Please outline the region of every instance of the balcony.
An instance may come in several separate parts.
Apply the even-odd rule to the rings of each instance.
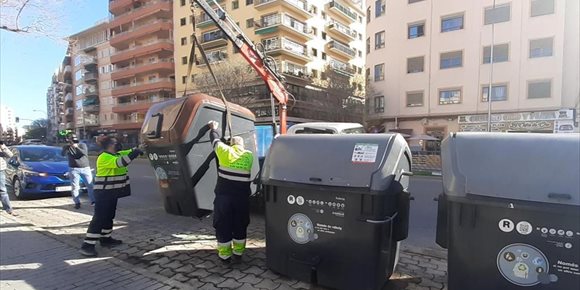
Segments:
[[[201,45],[205,48],[209,48],[223,46],[228,44],[228,41],[225,34],[220,30],[216,30],[208,32],[202,34],[201,41]]]
[[[339,54],[340,55],[346,56],[348,58],[353,58],[357,55],[356,54],[355,50],[351,48],[347,45],[336,40],[331,40],[328,44],[329,49]]]
[[[64,77],[69,76],[69,78],[72,72],[72,68],[71,65],[66,65],[63,70]]]
[[[152,104],[153,104],[171,99],[169,98],[157,98],[159,99],[151,100],[145,100],[132,102],[120,103],[119,103],[111,109],[113,113],[121,113],[142,112],[146,112]]]
[[[207,58],[209,63],[211,64],[218,63],[227,59],[228,56],[225,50],[223,51],[216,51],[206,52]],[[205,61],[203,57],[197,57],[195,62],[197,66],[205,66]]]
[[[126,8],[131,6],[133,4],[134,0],[110,0],[109,3],[109,11],[114,14],[118,14],[123,12]]]
[[[330,1],[328,5],[329,5],[330,10],[336,12],[335,14],[340,16],[351,23],[353,23],[357,21],[358,17],[357,13],[353,11],[348,7],[342,4],[338,1]]]
[[[215,25],[215,22],[205,13],[200,13],[196,18],[196,27],[201,28],[209,27],[210,26]],[[218,9],[215,10],[215,12],[218,13]]]
[[[260,26],[255,28],[255,34],[260,35],[278,32],[278,30],[285,31],[301,38],[305,40],[309,40],[314,37],[310,34],[310,30],[306,24],[288,15],[284,14],[275,14],[262,17],[261,21]]]
[[[168,33],[172,29],[172,25],[171,20],[165,19],[159,19],[152,21],[135,26],[130,29],[129,30],[114,34],[111,38],[110,41],[111,46],[115,47],[126,43],[132,40],[140,38],[144,36],[155,34],[155,33],[164,31]]]
[[[96,67],[98,63],[97,58],[90,56],[84,55],[81,60],[81,62],[85,68],[85,69],[89,69],[91,67]]]
[[[357,35],[356,31],[352,30],[346,25],[343,24],[335,21],[330,23],[327,26],[327,30],[330,32],[334,33],[335,36],[340,37],[347,41],[351,41],[356,40]]]
[[[310,59],[306,46],[294,41],[281,37],[270,38],[272,39],[261,40],[265,51],[273,55],[280,54],[284,54],[305,61],[310,61]]]
[[[173,55],[173,41],[169,40],[157,40],[145,43],[140,45],[131,47],[131,48],[124,50],[118,51],[111,56],[111,63],[116,63],[136,58],[143,56],[161,52],[165,52],[170,55]]]
[[[144,118],[137,118],[133,119],[125,120],[120,120],[118,121],[114,124],[112,126],[113,129],[121,130],[126,129],[140,129],[144,121]]]
[[[86,72],[83,77],[84,82],[91,83],[97,82],[98,80],[98,74],[94,72]]]
[[[333,69],[336,72],[342,74],[346,76],[351,77],[355,74],[356,71],[347,63],[342,62],[334,59],[330,59],[328,63],[329,67]]]
[[[65,103],[72,103],[73,101],[73,97],[71,93],[67,93],[69,94],[66,94],[65,99]]]
[[[87,115],[84,117],[83,126],[88,127],[99,126],[99,119],[97,115]]]
[[[304,19],[307,19],[313,16],[309,9],[308,2],[303,0],[255,0],[254,5],[255,9],[260,10],[264,10],[273,7],[278,7],[278,5],[281,5],[296,13],[296,15]]]
[[[111,77],[112,80],[118,80],[149,72],[159,72],[163,71],[171,74],[174,70],[174,62],[170,59],[158,59],[158,60],[151,62],[144,63],[140,64],[116,69],[112,72]]]
[[[168,18],[172,17],[172,1],[168,0],[158,0],[149,2],[147,4],[134,9],[126,13],[120,12],[121,14],[114,16],[110,22],[110,27],[115,27],[130,23],[138,19],[155,14],[159,13],[163,16]]]
[[[85,98],[90,97],[98,97],[98,91],[97,86],[93,85],[85,85],[83,96],[84,94]]]
[[[310,81],[310,77],[307,72],[307,68],[304,66],[285,61],[283,61],[281,65],[282,66],[279,66],[280,73],[288,77],[290,77],[296,80],[304,81],[308,82]]]
[[[175,91],[175,81],[171,79],[167,78],[162,78],[151,81],[145,82],[138,82],[126,85],[121,85],[116,87],[112,89],[112,93],[113,97],[120,97],[134,94],[147,92],[152,91],[157,91],[164,90]]]
[[[97,105],[83,105],[83,111],[88,112],[99,112],[100,107],[97,103]]]

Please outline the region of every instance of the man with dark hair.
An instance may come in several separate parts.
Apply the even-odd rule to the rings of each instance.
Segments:
[[[11,206],[9,196],[7,192],[5,171],[7,167],[6,161],[3,159],[8,158],[12,158],[13,154],[6,146],[3,141],[0,140],[0,198],[3,208],[8,214],[16,216],[17,215],[13,210]]]
[[[93,206],[95,201],[93,193],[93,178],[88,157],[88,150],[86,144],[80,142],[76,135],[72,134],[67,137],[69,144],[63,147],[62,155],[68,157],[69,169],[69,175],[71,180],[73,201],[75,205],[75,209],[79,209],[81,205],[79,196],[81,175],[83,177],[88,191],[89,198]]]
[[[122,146],[114,137],[104,137],[100,141],[103,151],[97,159],[95,185],[95,207],[94,214],[88,228],[85,239],[79,252],[83,255],[92,257],[97,255],[95,248],[96,242],[99,241],[101,246],[110,247],[122,244],[122,241],[111,237],[113,226],[113,220],[115,216],[118,198],[129,196],[131,192],[127,166],[136,158],[143,153],[140,149],[136,148],[128,150],[122,150]]]

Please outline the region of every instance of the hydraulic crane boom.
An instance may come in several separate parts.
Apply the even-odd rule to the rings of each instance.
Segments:
[[[197,3],[207,15],[215,22],[218,27],[233,44],[238,48],[239,52],[265,82],[269,89],[272,95],[279,102],[280,134],[286,134],[287,105],[290,94],[286,89],[283,82],[283,77],[278,74],[275,70],[271,68],[264,53],[257,49],[253,42],[249,39],[229,16],[225,10],[217,3],[215,3],[216,8],[215,10],[204,0],[191,0],[192,4]],[[272,116],[276,113],[272,110]]]

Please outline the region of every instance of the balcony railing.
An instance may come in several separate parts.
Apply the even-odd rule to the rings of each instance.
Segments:
[[[227,59],[228,55],[225,51],[210,51],[212,52],[207,52],[206,54],[208,61],[210,64],[219,62]],[[200,57],[196,58],[196,65],[205,65],[205,62],[203,57]]]
[[[133,124],[142,123],[144,122],[144,118],[133,118],[131,119],[123,120],[119,120],[115,123],[122,124]]]
[[[272,51],[281,49],[303,57],[308,57],[308,53],[306,48],[307,47],[298,43],[285,38],[274,38],[272,39],[267,39],[262,41],[265,51]]]
[[[334,21],[328,24],[328,28],[331,29],[335,30],[343,34],[352,39],[355,39],[357,35],[356,31],[352,30],[347,26],[339,22]]]
[[[148,100],[134,101],[121,103],[117,103],[116,106],[121,107],[125,107],[134,105],[145,104],[151,104],[160,102],[165,101],[170,99],[172,98],[159,98],[155,99]]]
[[[142,24],[136,25],[127,30],[117,33],[116,33],[112,36],[113,38],[128,34],[137,30],[141,28],[149,26],[154,24],[161,23],[172,23],[172,21],[167,19],[155,19],[157,20],[147,22]]]
[[[98,80],[98,74],[93,72],[88,72],[86,73],[85,73],[83,78],[85,82],[90,81],[94,81]]]
[[[328,63],[331,68],[336,71],[340,73],[344,73],[348,75],[352,75],[355,73],[355,69],[354,69],[347,63],[342,62],[334,59],[330,59]]]
[[[305,12],[310,13],[308,9],[308,2],[303,0],[282,0],[282,1],[290,4],[296,7]],[[254,5],[257,6],[258,6],[270,3],[277,1],[278,0],[256,0]]]
[[[261,18],[261,27],[257,28],[257,29],[270,27],[282,24],[283,25],[301,33],[307,34],[309,33],[308,26],[304,23],[293,18],[285,14],[277,14],[273,15],[269,15]]]
[[[201,27],[206,26],[213,23],[213,21],[209,16],[208,14],[204,13],[200,13],[196,18],[196,26]],[[219,13],[217,12],[220,10],[216,9],[214,11],[215,13]]]
[[[151,6],[156,4],[161,3],[171,2],[171,0],[157,0],[155,1],[150,1],[143,5],[139,7],[135,8],[130,11],[129,12],[120,14],[116,16],[114,15],[112,15],[112,19],[118,18],[123,16],[130,15],[136,13],[145,8],[147,8]]]
[[[333,40],[329,42],[329,46],[331,49],[335,49],[339,51],[352,57],[354,57],[356,56],[356,52],[351,48],[349,46],[335,40]]]
[[[125,71],[131,69],[137,68],[149,65],[159,63],[167,63],[172,64],[173,62],[173,60],[169,58],[166,58],[162,59],[158,59],[154,61],[150,62],[146,62],[135,65],[131,65],[124,67],[119,68],[115,68],[113,72],[118,72]]]
[[[206,43],[211,42],[217,40],[226,39],[226,35],[220,30],[216,30],[208,32],[207,32],[202,35],[201,43]]]
[[[141,82],[137,82],[129,84],[121,85],[117,85],[112,89],[119,89],[123,88],[134,87],[149,84],[164,82],[174,82],[174,80],[169,78],[159,78],[149,81]]]
[[[142,43],[139,45],[134,45],[127,49],[123,50],[117,50],[112,56],[118,55],[124,53],[140,49],[145,46],[161,43],[166,43],[173,44],[173,41],[168,39],[160,39],[158,40],[154,40],[143,43]]]
[[[73,97],[71,93],[67,93],[69,94],[66,94],[65,98],[65,102],[73,102]]]
[[[356,21],[358,17],[356,13],[354,12],[349,8],[344,6],[337,1],[332,1],[329,3],[329,7],[337,10],[348,17],[354,21]]]
[[[281,72],[284,74],[289,75],[300,78],[304,78],[308,77],[307,72],[307,68],[304,66],[299,65],[288,62],[283,62],[281,69]]]

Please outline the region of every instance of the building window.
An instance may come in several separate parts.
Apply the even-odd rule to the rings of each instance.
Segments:
[[[187,45],[187,37],[182,37],[181,40],[181,45],[184,46],[182,45]]]
[[[461,89],[445,89],[439,91],[439,105],[457,104],[461,103]]]
[[[509,3],[508,3],[500,5],[496,5],[495,8],[491,7],[486,7],[484,13],[484,24],[486,25],[504,22],[510,21],[511,8],[511,4]]]
[[[318,78],[318,71],[313,69],[312,72],[312,77],[314,78]]]
[[[554,0],[531,0],[531,17],[533,17],[545,15],[554,14]]]
[[[311,12],[312,14],[317,15],[318,13],[318,8],[315,6],[311,6],[311,10],[312,8]]]
[[[367,9],[366,13],[367,19],[367,23],[370,23],[371,19],[371,6],[368,6]]]
[[[324,20],[326,20],[327,19],[326,14],[324,11],[321,11],[321,15]]]
[[[494,63],[503,62],[505,62],[509,60],[509,44],[497,44],[499,45],[494,45],[494,49],[493,58]],[[491,62],[490,53],[491,55],[491,46],[485,46],[483,49],[483,64],[487,64]]]
[[[327,39],[327,34],[325,32],[321,32],[322,39],[325,40]]]
[[[380,49],[385,47],[385,31],[380,31],[382,32],[375,33],[375,49]]]
[[[551,98],[551,80],[540,80],[538,81],[532,81],[528,82],[528,99],[550,98]]]
[[[253,27],[254,25],[254,19],[252,18],[248,19],[246,21],[246,27],[249,28]]]
[[[312,55],[315,57],[317,57],[318,53],[317,55],[317,49],[313,48],[312,49]]]
[[[375,113],[383,113],[384,111],[384,96],[376,96],[374,99],[374,105]]]
[[[364,36],[360,33],[358,33],[358,39],[362,41],[363,37]]]
[[[181,6],[185,6],[186,4],[186,0],[181,0],[180,3]]]
[[[253,4],[253,0],[246,0],[246,6],[252,5]]]
[[[376,81],[380,81],[384,80],[384,62],[383,64],[379,64],[374,66],[374,80]]]
[[[182,59],[182,64],[184,65],[188,64],[188,57],[187,56],[183,56]]]
[[[180,24],[181,26],[185,26],[187,23],[187,19],[185,18],[181,18],[180,20]]]
[[[237,0],[233,1],[232,2],[232,10],[238,9],[239,7],[239,1]]]
[[[417,91],[413,92],[407,92],[406,95],[406,106],[409,107],[419,107],[423,106],[423,98],[424,94],[423,91]]]
[[[503,101],[507,100],[508,96],[508,88],[507,84],[493,84],[492,87],[492,91],[491,98],[492,102],[499,101]],[[487,102],[488,100],[489,85],[482,85],[481,96],[482,94],[482,102]]]
[[[424,58],[425,57],[421,56],[420,57],[416,57],[410,58],[407,59],[407,72],[408,74],[415,73],[419,73],[424,71]]]
[[[386,8],[386,0],[376,0],[375,3],[375,17],[379,17],[385,14]],[[367,14],[368,17],[371,14]]]
[[[362,57],[362,51],[359,50],[358,52],[358,56],[361,57]]]
[[[318,31],[317,28],[313,27],[312,28],[312,35],[317,36],[318,33],[316,32]]]
[[[425,0],[408,0],[408,3],[411,4],[423,1]]]
[[[370,82],[370,68],[366,68],[365,73],[365,80],[366,82]]]
[[[325,59],[326,61],[327,57],[326,53],[322,52],[321,57],[324,61]]]
[[[182,76],[182,84],[186,84],[187,80],[187,76]]]
[[[462,67],[462,51],[452,51],[454,52],[450,52],[442,53],[440,55],[440,69],[446,69],[453,68]]]
[[[422,21],[422,23],[410,24],[408,26],[408,39],[411,39],[420,37],[424,36],[424,31],[425,25]]]
[[[530,58],[532,58],[549,57],[553,55],[553,38],[544,38],[540,39],[530,40],[529,57]]]
[[[462,13],[461,15],[444,16],[441,20],[441,32],[448,32],[458,30],[460,30],[464,28],[464,16]]]
[[[371,44],[370,37],[366,39],[366,54],[369,54],[371,49]]]

